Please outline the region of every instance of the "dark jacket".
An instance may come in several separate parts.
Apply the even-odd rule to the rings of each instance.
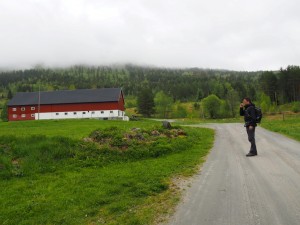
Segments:
[[[243,116],[244,116],[245,126],[245,127],[252,126],[257,126],[256,121],[255,105],[253,104],[249,104],[251,105],[247,105],[243,108],[240,108],[240,115]]]

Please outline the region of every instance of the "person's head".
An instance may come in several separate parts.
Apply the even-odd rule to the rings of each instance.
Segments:
[[[248,105],[252,104],[251,99],[247,97],[243,98],[242,102],[244,105]]]

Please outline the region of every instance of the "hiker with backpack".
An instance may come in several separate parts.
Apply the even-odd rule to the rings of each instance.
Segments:
[[[261,116],[263,115],[257,115],[257,110],[258,110],[253,103],[252,103],[250,98],[245,97],[240,105],[240,115],[243,116],[244,116],[245,125],[248,136],[248,139],[251,144],[250,150],[248,154],[246,155],[247,157],[256,156],[257,154],[257,150],[255,140],[255,129],[257,125],[257,122],[260,122]],[[261,110],[260,113],[261,114]]]

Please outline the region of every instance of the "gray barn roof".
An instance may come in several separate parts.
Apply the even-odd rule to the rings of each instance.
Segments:
[[[122,92],[121,88],[103,88],[101,89],[81,89],[75,90],[69,91],[71,90],[58,91],[44,92],[40,92],[40,104],[44,105],[51,104],[60,104],[81,103],[85,103],[108,102],[118,102],[120,95]],[[19,92],[8,102],[8,106],[17,106],[34,105],[38,105],[39,92]]]

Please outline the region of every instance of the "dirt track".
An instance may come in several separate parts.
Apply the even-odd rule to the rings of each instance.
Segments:
[[[210,126],[216,130],[216,137],[215,144],[208,158],[201,171],[193,178],[191,187],[187,191],[182,202],[178,207],[176,212],[169,222],[169,224],[192,225],[248,225],[256,224],[269,225],[300,225],[300,142],[295,141],[279,134],[268,131],[262,128],[258,127],[256,131],[256,140],[258,152],[258,156],[252,157],[245,157],[245,154],[249,151],[250,143],[248,142],[246,132],[242,124],[211,124]]]

